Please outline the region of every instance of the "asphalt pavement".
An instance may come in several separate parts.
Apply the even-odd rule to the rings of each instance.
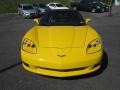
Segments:
[[[85,17],[83,18],[91,17],[93,21],[89,23],[90,25],[94,27],[101,36],[103,40],[104,49],[105,51],[105,55],[103,61],[103,65],[101,69],[101,70],[91,74],[80,76],[69,78],[62,78],[64,79],[49,77],[40,75],[29,72],[23,69],[21,64],[20,51],[20,46],[23,35],[28,31],[28,29],[35,25],[35,24],[32,19],[24,19],[15,14],[4,14],[0,15],[0,90],[120,90],[120,12],[113,12],[113,16],[108,16],[108,13],[99,14],[95,13],[81,12],[81,14]]]

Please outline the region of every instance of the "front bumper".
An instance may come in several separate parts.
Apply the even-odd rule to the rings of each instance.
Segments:
[[[23,67],[27,70],[35,73],[49,76],[60,77],[67,77],[80,75],[87,74],[93,72],[97,70],[101,67],[101,62],[103,54],[103,52],[101,49],[100,51],[93,54],[91,54],[85,57],[81,58],[81,61],[77,62],[73,60],[72,61],[68,60],[63,60],[65,59],[58,60],[58,59],[53,61],[53,62],[50,60],[46,61],[32,55],[23,51],[22,51],[21,55],[22,57]]]
[[[35,73],[44,75],[48,76],[59,77],[67,77],[81,75],[91,73],[98,70],[99,68],[100,70],[101,64],[100,63],[96,64],[95,65],[84,68],[80,68],[68,70],[59,70],[55,69],[57,70],[44,68],[33,66],[32,65],[30,66],[29,64],[23,63],[23,67],[27,70]]]
[[[30,14],[25,14],[23,15],[25,18],[36,17],[39,15],[36,13],[28,13]]]

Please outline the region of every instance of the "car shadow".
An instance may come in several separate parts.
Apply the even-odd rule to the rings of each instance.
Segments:
[[[11,69],[16,67],[21,64],[21,60],[20,62],[18,62],[9,66],[4,68],[0,70],[0,74],[5,72]]]

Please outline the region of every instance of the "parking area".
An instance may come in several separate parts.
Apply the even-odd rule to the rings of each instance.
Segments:
[[[20,17],[16,14],[1,14],[0,17],[0,90],[50,90],[120,90],[120,84],[119,86],[120,80],[120,30],[120,12],[118,12],[120,9],[115,7],[112,16],[108,16],[108,13],[103,13],[99,14],[95,13],[81,12],[82,16],[85,18],[90,17],[92,18],[92,22],[88,23],[93,26],[101,36],[103,40],[104,50],[105,48],[106,55],[104,58],[104,65],[102,70],[98,72],[91,74],[83,76],[80,76],[72,78],[63,79],[48,77],[32,73],[27,71],[22,68],[20,56],[20,44],[23,36],[27,31],[30,28],[35,25],[35,24],[32,19],[24,19]]]

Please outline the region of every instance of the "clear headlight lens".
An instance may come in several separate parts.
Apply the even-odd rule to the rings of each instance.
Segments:
[[[32,41],[28,39],[24,39],[22,43],[22,50],[23,50],[32,54],[33,54],[37,53],[37,49],[35,43]]]
[[[101,50],[102,48],[102,43],[100,39],[96,39],[92,41],[88,44],[86,52],[88,53],[86,54],[92,54],[97,52]]]

